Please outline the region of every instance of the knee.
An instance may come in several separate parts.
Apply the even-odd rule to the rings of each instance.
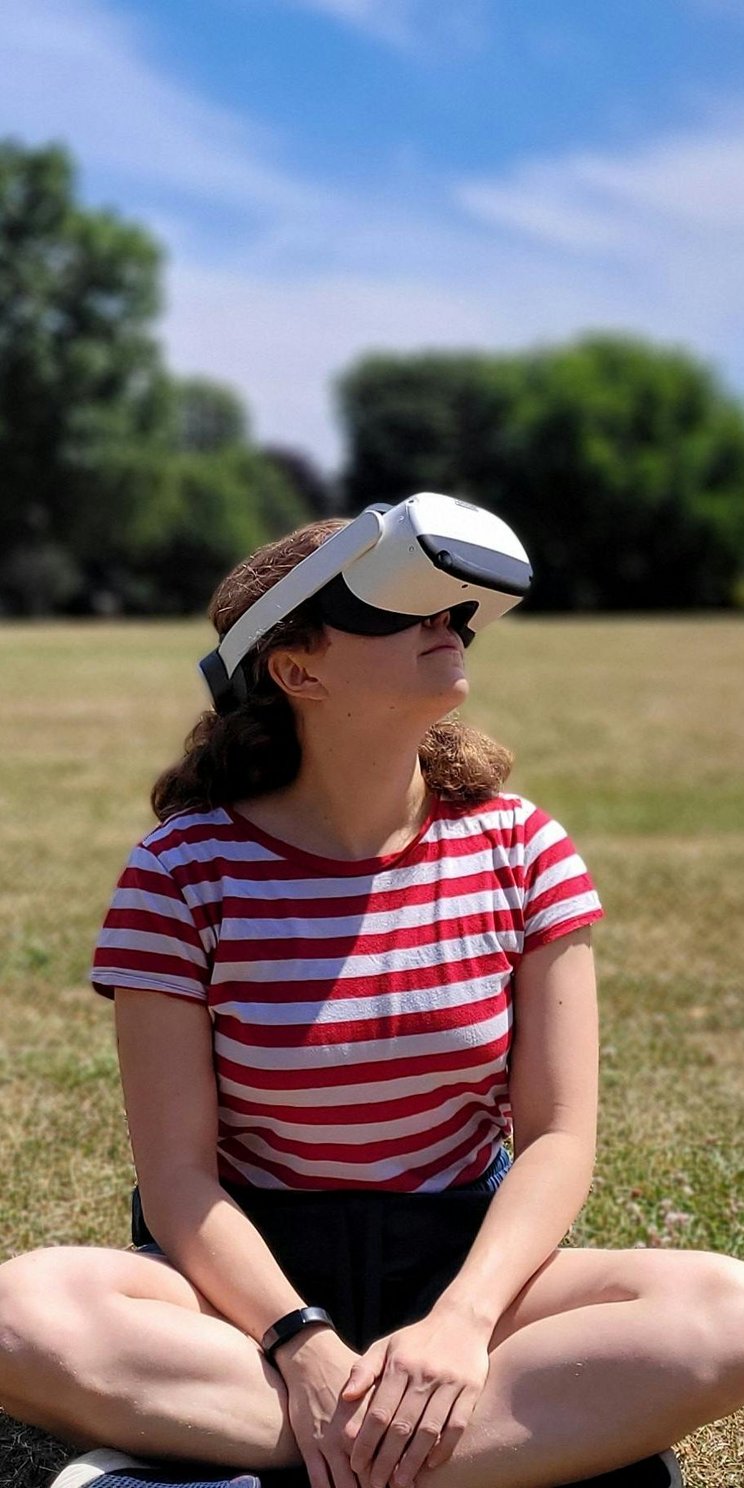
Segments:
[[[0,1264],[0,1382],[11,1380],[42,1352],[66,1352],[79,1334],[80,1318],[76,1315],[63,1248],[38,1249]]]
[[[701,1375],[732,1390],[738,1403],[744,1402],[744,1262],[732,1257],[712,1252],[690,1252],[687,1256],[687,1265],[677,1297],[677,1307],[685,1313],[693,1332],[693,1345]]]
[[[49,1295],[49,1268],[46,1250],[38,1250],[12,1259],[0,1265],[0,1343],[3,1349],[16,1348],[40,1311],[43,1299]]]

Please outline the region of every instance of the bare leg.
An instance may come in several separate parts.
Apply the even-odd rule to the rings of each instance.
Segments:
[[[105,1250],[61,1248],[20,1257],[0,1267],[0,1330],[4,1346],[0,1354],[0,1400],[8,1413],[84,1448],[106,1444],[135,1455],[191,1458],[253,1469],[300,1464],[301,1457],[287,1418],[285,1387],[277,1370],[267,1363],[256,1343],[216,1314],[183,1276],[157,1259]]]
[[[688,1252],[681,1267],[663,1265],[674,1258],[667,1252],[655,1273],[695,1279],[688,1291],[663,1287],[655,1295],[588,1306],[577,1305],[575,1293],[571,1310],[528,1322],[509,1334],[494,1348],[488,1382],[470,1424],[448,1462],[424,1475],[428,1488],[549,1488],[609,1470],[667,1448],[704,1423],[723,1417],[744,1405],[744,1265],[726,1258]],[[614,1254],[627,1256],[626,1277],[633,1277],[632,1252]],[[535,1295],[522,1306],[522,1314],[536,1311]]]
[[[560,1252],[527,1284],[494,1335],[490,1375],[472,1421],[449,1462],[421,1476],[431,1488],[548,1488],[600,1472],[664,1448],[703,1423],[730,1413],[744,1402],[744,1267],[738,1262],[694,1252],[651,1256],[638,1252]],[[184,1278],[154,1259],[92,1250],[39,1252],[0,1267],[0,1301],[5,1300],[5,1363],[0,1366],[0,1397],[12,1413],[87,1446],[106,1443],[140,1455],[184,1456],[248,1468],[299,1464],[301,1458],[288,1422],[283,1384],[252,1342],[215,1314]],[[23,1300],[14,1330],[12,1301],[22,1283]]]

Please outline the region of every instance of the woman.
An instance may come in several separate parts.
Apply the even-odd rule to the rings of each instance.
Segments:
[[[113,998],[123,1085],[139,1184],[135,1252],[76,1247],[39,1250],[0,1267],[1,1397],[8,1412],[94,1452],[61,1474],[60,1485],[168,1482],[167,1462],[186,1458],[217,1478],[305,1465],[313,1488],[492,1488],[548,1488],[644,1458],[744,1403],[744,1265],[726,1256],[693,1252],[557,1248],[588,1193],[596,1149],[597,1010],[589,926],[603,913],[583,863],[560,825],[504,788],[511,757],[486,737],[443,718],[468,696],[461,637],[448,610],[386,635],[355,635],[321,623],[310,599],[259,640],[249,660],[249,700],[232,714],[205,713],[188,739],[184,759],[158,779],[151,798],[160,823],[130,854],[100,936],[91,977],[98,992]],[[266,590],[344,523],[328,519],[266,546],[224,579],[209,609],[220,636]],[[319,1305],[323,1315],[272,1348],[272,1326],[298,1310]],[[514,1163],[503,1146],[513,1123]]]

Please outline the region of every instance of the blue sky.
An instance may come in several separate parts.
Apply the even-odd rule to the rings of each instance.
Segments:
[[[472,0],[3,0],[0,34],[0,132],[31,142],[62,138],[79,159],[83,197],[144,220],[168,248],[163,337],[174,370],[203,372],[234,384],[247,399],[257,437],[302,447],[332,469],[342,453],[330,387],[334,376],[366,350],[473,347],[507,349],[559,340],[599,327],[623,329],[691,347],[717,366],[730,386],[744,392],[744,0]]]

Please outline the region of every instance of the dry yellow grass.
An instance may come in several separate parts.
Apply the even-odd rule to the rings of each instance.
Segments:
[[[572,1244],[678,1245],[744,1254],[742,1122],[744,907],[744,624],[735,618],[534,619],[520,616],[488,631],[468,655],[473,691],[465,715],[517,750],[512,785],[562,819],[588,861],[608,912],[595,934],[602,1003],[602,1117],[595,1189],[572,1231]],[[43,1243],[126,1243],[131,1172],[112,1038],[110,1009],[86,989],[89,954],[116,878],[131,845],[153,825],[146,800],[154,775],[174,757],[205,699],[195,662],[212,643],[206,623],[7,625],[0,630],[5,706],[0,713],[2,852],[0,856],[0,938],[6,948],[0,1102],[2,1129],[2,1255]],[[740,1488],[744,1475],[739,1417],[702,1429],[681,1446],[689,1488]]]

